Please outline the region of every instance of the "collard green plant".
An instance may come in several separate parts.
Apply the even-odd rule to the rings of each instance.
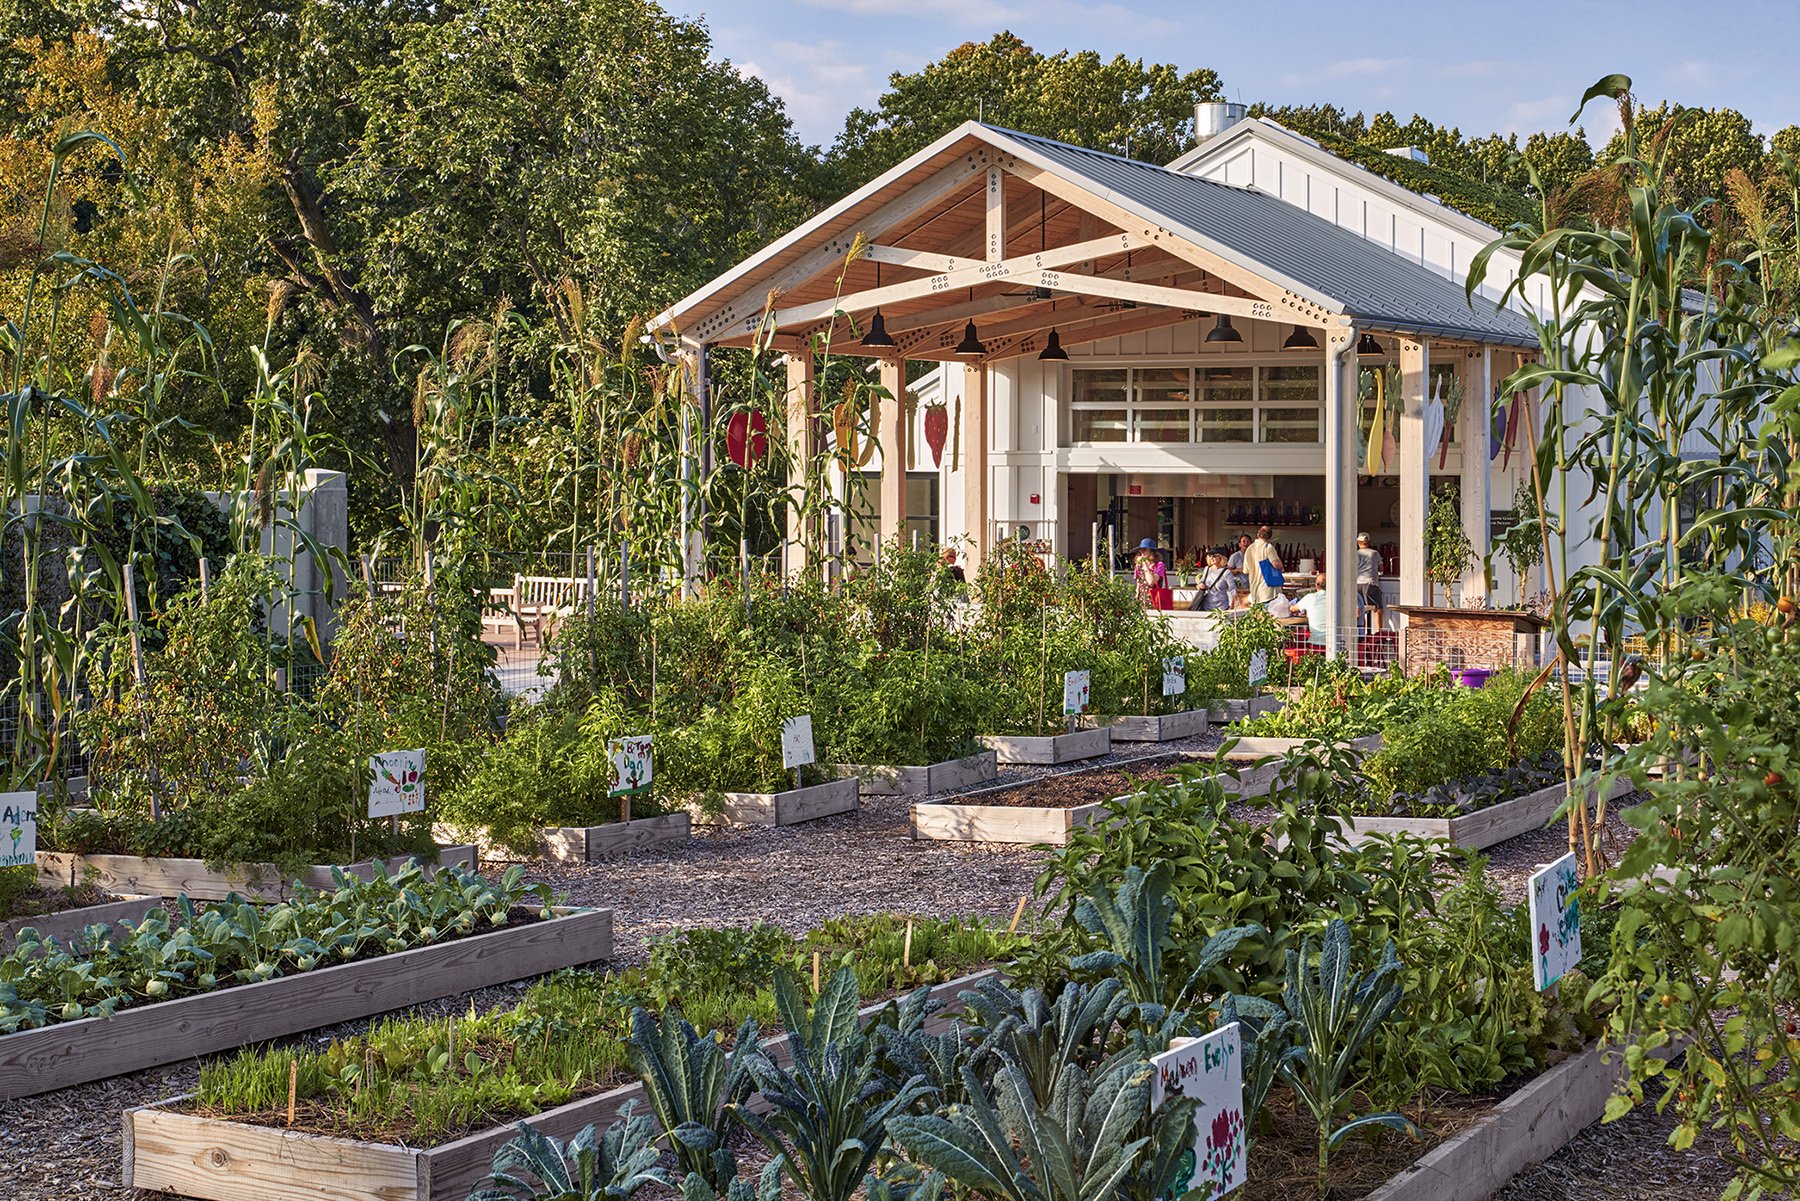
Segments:
[[[662,1129],[667,1132],[673,1152],[685,1173],[701,1176],[711,1187],[726,1192],[738,1169],[729,1145],[729,1106],[743,1101],[751,1082],[743,1060],[749,1048],[758,1046],[759,1033],[755,1020],[747,1018],[737,1032],[729,1053],[714,1036],[700,1034],[673,1009],[665,1011],[660,1024],[641,1008],[633,1011],[631,1036],[626,1045],[632,1068],[642,1081],[650,1107]]]
[[[1130,1003],[1118,978],[1108,977],[1091,986],[1073,982],[1061,988],[1053,1001],[1037,988],[1016,990],[994,979],[962,995],[971,1018],[980,1028],[982,1061],[999,1056],[1016,1069],[1041,1103],[1048,1105],[1065,1066],[1080,1065],[1091,1070],[1103,1061]]]
[[[1070,972],[1112,974],[1122,982],[1142,1022],[1157,1026],[1167,1013],[1188,1008],[1197,991],[1245,938],[1260,932],[1254,924],[1212,932],[1193,957],[1194,965],[1183,981],[1168,974],[1165,961],[1172,946],[1171,923],[1176,901],[1171,894],[1172,870],[1167,861],[1157,861],[1147,872],[1135,865],[1129,866],[1116,890],[1102,888],[1076,902],[1073,916],[1083,929],[1100,940],[1105,949],[1088,953],[1070,962]]]
[[[469,1197],[469,1201],[626,1201],[649,1183],[669,1184],[669,1175],[656,1165],[658,1153],[651,1140],[655,1129],[649,1118],[633,1115],[631,1102],[626,1104],[620,1118],[599,1134],[591,1124],[566,1142],[542,1134],[526,1123],[518,1123],[519,1134],[496,1151],[489,1179]]]
[[[1074,1062],[1064,1064],[1048,1097],[1038,1094],[1023,1068],[1004,1060],[992,1080],[992,1097],[971,1074],[966,1084],[969,1099],[938,1114],[899,1116],[887,1123],[891,1140],[927,1170],[979,1195],[1016,1201],[1108,1201],[1121,1195],[1149,1199],[1164,1193],[1174,1179],[1181,1149],[1191,1140],[1195,1099],[1171,1098],[1152,1114],[1150,1104],[1154,1068],[1142,1060],[1122,1060],[1092,1075]]]
[[[1401,966],[1392,943],[1388,942],[1375,966],[1366,972],[1353,972],[1350,931],[1343,919],[1333,919],[1317,945],[1309,939],[1299,951],[1290,951],[1281,999],[1292,1028],[1292,1045],[1281,1055],[1277,1070],[1317,1126],[1317,1196],[1323,1201],[1329,1194],[1329,1156],[1353,1131],[1377,1125],[1416,1134],[1414,1123],[1397,1112],[1380,1112],[1347,1118],[1358,1083],[1358,1066],[1364,1047],[1402,998]]]
[[[882,1079],[878,1041],[860,1025],[857,979],[848,968],[834,974],[810,1009],[804,1004],[795,974],[784,968],[775,973],[775,998],[788,1034],[793,1066],[784,1068],[760,1047],[746,1055],[745,1065],[769,1111],[760,1114],[740,1103],[727,1110],[778,1157],[785,1173],[805,1195],[818,1201],[847,1201],[860,1185],[884,1143],[888,1120],[904,1113],[927,1092],[924,1080],[917,1077],[895,1083]]]

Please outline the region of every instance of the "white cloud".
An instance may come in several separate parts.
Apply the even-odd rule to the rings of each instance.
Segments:
[[[1284,86],[1295,87],[1317,81],[1378,76],[1394,70],[1408,62],[1402,58],[1362,57],[1336,61],[1310,72],[1290,72],[1281,76],[1280,81]]]
[[[906,6],[906,15],[911,18],[925,17],[954,20],[964,25],[981,25],[1013,21],[1030,14],[1031,9],[998,3],[993,0],[914,0]],[[801,0],[807,6],[862,17],[892,18],[896,13],[892,0]]]
[[[1436,69],[1436,74],[1442,77],[1454,79],[1466,79],[1493,78],[1503,73],[1512,65],[1502,60],[1469,60],[1460,62],[1446,64]]]
[[[1510,134],[1522,134],[1563,128],[1575,101],[1570,96],[1559,94],[1540,98],[1515,102],[1509,105],[1500,132]]]

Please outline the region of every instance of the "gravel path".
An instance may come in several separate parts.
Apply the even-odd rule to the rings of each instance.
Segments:
[[[834,915],[877,912],[980,915],[1010,921],[1021,897],[1029,894],[1045,854],[1027,847],[912,841],[909,832],[909,798],[864,798],[860,812],[781,829],[701,829],[688,846],[647,850],[597,865],[532,864],[528,871],[579,903],[614,906],[619,962],[637,962],[649,937],[688,926],[742,924],[761,918],[799,933]],[[189,1062],[0,1105],[0,1196],[17,1201],[130,1201],[150,1197],[119,1186],[120,1111],[191,1090],[199,1065]],[[1689,1201],[1716,1195],[1727,1177],[1712,1140],[1680,1155],[1665,1146],[1670,1123],[1652,1114],[1634,1114],[1618,1125],[1591,1130],[1501,1194],[1503,1201],[1674,1199]],[[1562,854],[1567,834],[1559,827],[1512,840],[1491,852],[1491,869],[1510,900],[1522,900],[1525,877],[1538,865]],[[480,990],[420,1008],[433,1013],[500,1006],[517,999],[525,983]],[[1219,736],[1213,733],[1170,746],[1122,746],[1112,756],[1078,765],[1117,764],[1175,749],[1198,755],[1217,747]],[[297,1039],[316,1046],[363,1029],[368,1023],[349,1023]],[[1004,769],[998,783],[1026,782],[1062,769],[1015,767]],[[1608,824],[1622,839],[1629,834],[1615,808]]]

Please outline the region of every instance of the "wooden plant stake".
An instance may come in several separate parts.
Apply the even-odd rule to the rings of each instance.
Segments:
[[[813,953],[812,967],[813,987],[816,998],[821,991],[821,952],[815,949]]]
[[[909,918],[906,926],[903,945],[903,955],[902,964],[903,970],[910,970],[910,960],[914,929],[914,920]]]
[[[1009,936],[1016,934],[1018,928],[1027,904],[1028,894],[1022,894],[1008,929]]]
[[[628,823],[631,819],[631,796],[629,792],[620,794],[620,823]]]
[[[290,1060],[290,1075],[288,1088],[287,1125],[290,1129],[294,1125],[296,1112],[298,1061],[296,1056]]]
[[[206,604],[209,599],[210,581],[210,565],[207,557],[201,556],[198,561],[198,569],[202,603]]]

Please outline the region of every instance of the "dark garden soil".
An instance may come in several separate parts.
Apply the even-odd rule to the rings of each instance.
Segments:
[[[1407,1106],[1405,1113],[1421,1130],[1420,1138],[1378,1127],[1363,1135],[1354,1134],[1330,1153],[1330,1201],[1353,1201],[1368,1194],[1442,1143],[1486,1116],[1506,1094],[1475,1098],[1443,1093],[1425,1102]],[[1249,1178],[1241,1197],[1245,1201],[1290,1201],[1316,1197],[1317,1127],[1286,1090],[1276,1090],[1264,1108],[1265,1127],[1257,1135],[1249,1163]]]
[[[83,883],[73,886],[46,886],[42,884],[33,884],[6,898],[0,904],[0,921],[12,921],[26,918],[43,917],[73,909],[101,905],[121,899],[92,884]]]

